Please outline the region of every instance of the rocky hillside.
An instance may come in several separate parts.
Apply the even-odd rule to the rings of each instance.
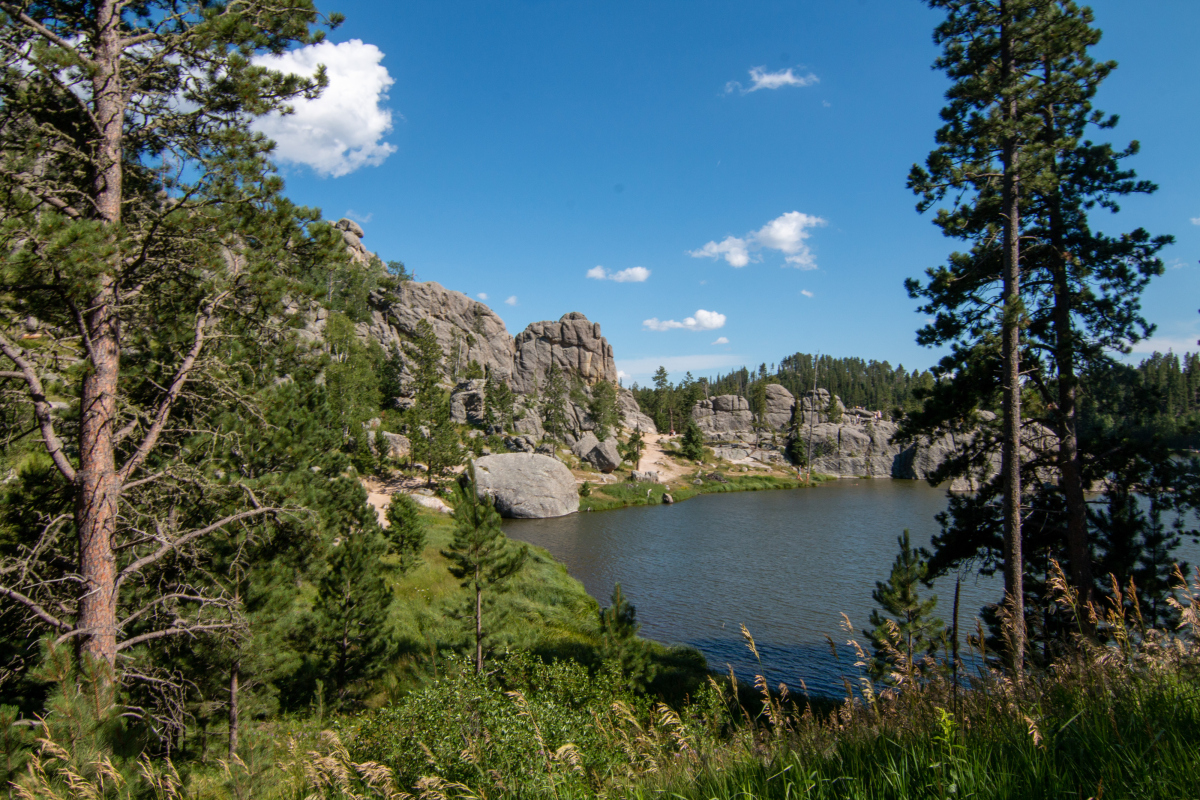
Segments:
[[[428,320],[446,357],[443,366],[446,387],[452,390],[452,412],[458,422],[479,421],[474,415],[482,408],[483,381],[458,379],[473,360],[494,379],[505,382],[519,397],[519,405],[533,412],[537,394],[552,364],[557,365],[577,392],[566,411],[572,440],[595,428],[579,396],[590,400],[591,388],[601,381],[618,383],[613,348],[603,336],[600,325],[578,312],[565,313],[559,320],[534,322],[513,338],[500,317],[485,304],[434,282],[406,281],[393,291],[375,291],[369,296],[370,319],[358,325],[360,339],[377,341],[388,354],[396,350],[405,355],[404,342],[413,340],[421,320]],[[359,224],[343,219],[336,224],[346,241],[352,259],[364,264],[374,257],[362,243],[365,233]],[[619,407],[628,426],[653,431],[653,422],[642,414],[630,392],[619,391]],[[537,413],[527,413],[517,426],[517,433],[540,438],[543,432]]]

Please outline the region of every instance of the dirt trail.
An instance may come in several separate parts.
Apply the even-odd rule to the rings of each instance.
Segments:
[[[663,439],[671,439],[667,434],[643,434],[646,445],[637,468],[640,471],[658,471],[660,482],[666,483],[689,473],[693,467],[680,464],[664,453],[661,443]]]

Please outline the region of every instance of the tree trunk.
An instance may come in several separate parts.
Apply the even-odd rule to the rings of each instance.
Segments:
[[[228,755],[231,762],[237,755],[239,731],[239,690],[240,662],[236,657],[231,666],[231,672],[229,694],[229,717],[228,721],[229,733]]]
[[[1091,556],[1088,544],[1086,505],[1082,471],[1082,458],[1078,447],[1077,428],[1077,405],[1078,383],[1075,364],[1074,333],[1071,318],[1071,301],[1067,270],[1067,257],[1061,241],[1061,223],[1057,208],[1052,210],[1052,257],[1055,261],[1054,292],[1055,357],[1057,368],[1057,412],[1059,446],[1058,450],[1061,486],[1067,508],[1067,547],[1071,578],[1082,604],[1092,600],[1093,582]]]
[[[476,567],[475,594],[475,632],[476,654],[476,673],[482,673],[484,664],[483,661],[483,655],[482,598],[482,588],[479,582],[480,574],[480,570],[478,566]]]
[[[1019,155],[1016,133],[1010,127],[1003,144],[1003,178],[1004,252],[1002,345],[1003,427],[1002,471],[1004,491],[1003,520],[1005,560],[1004,569],[1006,599],[1011,615],[1011,640],[1010,665],[1014,675],[1022,672],[1026,637],[1023,598],[1023,568],[1021,518],[1021,466],[1020,445],[1021,423],[1020,348],[1020,190]],[[1010,126],[1015,124],[1019,113],[1017,99],[1010,84],[1015,79],[1012,34],[1006,3],[1001,0],[1001,19],[1002,77],[1005,93],[1003,113]]]
[[[116,469],[114,439],[120,359],[120,329],[117,311],[116,275],[119,254],[115,255],[108,271],[98,279],[98,290],[90,299],[84,318],[83,340],[90,343],[91,370],[84,377],[81,390],[80,465],[77,476],[76,520],[79,539],[80,571],[83,579],[77,626],[82,629],[81,648],[86,655],[114,664],[116,653],[117,615],[115,557],[112,544],[116,529],[121,482]],[[115,0],[106,0],[98,6],[95,57],[97,66],[93,81],[94,105],[99,126],[93,191],[97,213],[116,239],[121,221],[122,181],[122,140],[125,105],[120,83],[121,48],[118,11]]]

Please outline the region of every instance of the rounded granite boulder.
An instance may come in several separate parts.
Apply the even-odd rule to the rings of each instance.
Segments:
[[[566,466],[554,458],[536,453],[509,453],[484,456],[474,461],[475,476],[479,495],[493,498],[497,511],[505,518],[542,518],[563,516],[578,511],[579,505],[578,491],[573,475]]]

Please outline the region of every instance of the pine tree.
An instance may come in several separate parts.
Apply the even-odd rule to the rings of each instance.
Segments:
[[[603,380],[592,387],[592,398],[588,406],[588,412],[595,426],[595,434],[600,441],[606,440],[610,433],[614,433],[620,422],[620,417],[617,405],[617,390],[615,384]]]
[[[542,393],[542,418],[545,431],[549,437],[558,441],[564,441],[567,430],[567,413],[566,406],[568,395],[567,384],[562,371],[555,362],[551,364],[546,373],[546,380]]]
[[[630,434],[628,441],[619,447],[619,453],[624,461],[628,461],[631,465],[633,469],[637,469],[643,452],[645,448],[645,442],[639,427]]]
[[[636,609],[624,596],[619,582],[614,586],[609,605],[599,611],[599,622],[601,637],[600,657],[603,661],[611,663],[622,673],[631,691],[643,691],[654,678],[657,670],[648,643],[638,637],[640,625],[636,620]]]
[[[461,464],[464,456],[457,427],[451,418],[449,397],[439,392],[440,396],[435,399],[432,408],[427,408],[423,414],[427,432],[417,436],[412,443],[414,456],[427,464],[428,485],[432,488],[445,472],[452,467]]]
[[[917,585],[928,577],[928,565],[911,545],[909,532],[906,528],[898,540],[899,550],[887,581],[877,582],[871,598],[883,609],[874,609],[869,620],[874,629],[865,632],[873,644],[874,658],[868,669],[876,680],[883,679],[888,672],[899,667],[906,671],[905,678],[910,678],[921,660],[934,652],[939,643],[943,625],[941,620],[931,616],[937,604],[936,594],[925,601],[920,598]],[[896,652],[902,657],[902,663],[897,663]]]
[[[57,536],[75,535],[75,566],[44,585],[62,589],[4,585],[1,593],[58,634],[71,634],[86,654],[114,666],[117,654],[151,638],[126,638],[127,593],[156,582],[144,573],[184,544],[195,549],[224,528],[220,519],[206,519],[195,529],[171,529],[166,554],[155,556],[163,541],[143,534],[168,517],[173,490],[189,493],[173,461],[183,440],[208,427],[202,405],[245,388],[237,384],[270,348],[250,345],[275,339],[281,298],[299,261],[337,262],[345,249],[329,226],[309,227],[317,216],[285,202],[269,161],[270,143],[248,128],[254,116],[284,109],[294,97],[319,91],[322,82],[265,70],[252,57],[318,41],[316,12],[308,0],[266,0],[219,4],[98,0],[90,3],[3,3],[5,47],[0,55],[0,234],[7,257],[0,269],[0,317],[0,376],[19,385],[38,428],[42,448],[75,496],[72,527]],[[78,399],[79,425],[65,427],[45,399],[48,392]],[[37,349],[24,346],[10,321],[33,315],[47,327]],[[179,623],[153,634],[161,638],[193,629],[193,611],[181,603]],[[237,514],[270,515],[246,500]],[[171,154],[172,167],[154,170],[164,154]],[[63,597],[66,587],[76,587],[76,598]],[[60,370],[64,357],[78,368]]]
[[[355,478],[337,478],[332,496],[338,502],[327,521],[328,551],[324,573],[317,582],[317,598],[312,610],[307,637],[309,656],[338,708],[352,706],[364,697],[371,681],[385,669],[394,650],[391,632],[384,623],[393,595],[385,575],[381,559],[388,549],[375,518],[375,512],[365,501],[365,491]]]
[[[687,421],[687,426],[684,433],[680,449],[684,457],[694,461],[701,461],[704,456],[704,438],[699,426],[689,417]]]
[[[392,553],[400,557],[400,570],[406,574],[422,563],[422,554],[425,548],[427,537],[426,525],[420,514],[418,505],[409,494],[395,493],[391,498],[386,514],[389,525],[385,532]]]
[[[485,593],[502,592],[510,579],[519,572],[527,559],[528,551],[524,545],[515,544],[506,537],[500,527],[501,519],[490,498],[479,496],[472,463],[461,478],[456,488],[454,502],[455,535],[448,548],[440,552],[450,563],[449,570],[452,576],[461,580],[461,586],[473,591],[471,616],[474,623],[475,669],[478,674],[484,670],[484,643],[487,631],[484,623]]]

